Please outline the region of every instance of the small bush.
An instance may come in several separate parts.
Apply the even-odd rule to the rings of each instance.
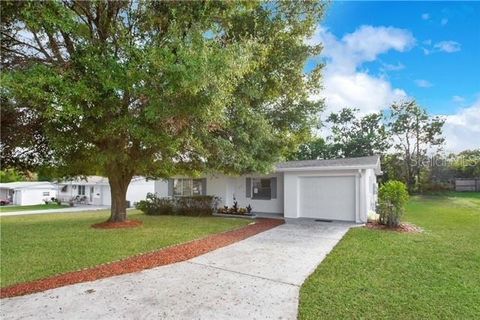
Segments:
[[[58,205],[61,205],[61,200],[58,198],[52,197],[50,200]]]
[[[250,216],[254,214],[251,213],[252,209],[252,208],[249,204],[247,207],[243,208],[244,207],[239,207],[237,202],[235,201],[233,206],[231,207],[225,206],[217,210],[217,213],[223,214],[242,215],[246,215]]]
[[[197,216],[203,216],[212,214],[218,202],[218,198],[213,196],[199,196],[168,198],[157,197],[155,194],[149,193],[147,196],[146,200],[139,201],[136,205],[136,208],[148,215],[174,215]]]
[[[143,212],[148,215],[169,215],[174,214],[174,198],[162,198],[158,197],[154,194],[148,192],[146,199],[136,203],[135,207]]]
[[[399,181],[389,181],[382,185],[379,190],[379,204],[378,208],[379,218],[379,222],[390,227],[398,227],[400,223],[401,218],[404,213],[404,207],[407,202],[409,197],[407,189],[405,184]]]
[[[176,198],[175,205],[177,214],[189,216],[199,216],[212,215],[217,202],[217,198],[213,196],[208,196],[200,196],[180,197]]]

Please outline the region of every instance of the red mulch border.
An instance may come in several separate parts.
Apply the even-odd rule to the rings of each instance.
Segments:
[[[423,229],[419,227],[409,223],[401,223],[398,227],[394,228],[391,228],[385,225],[380,224],[376,221],[370,221],[372,222],[368,222],[365,226],[370,229],[389,231],[401,232],[402,233],[419,233],[423,232]]]
[[[241,228],[212,235],[185,243],[164,248],[159,250],[130,257],[117,261],[99,265],[94,267],[62,274],[42,279],[24,283],[17,284],[0,289],[0,298],[5,298],[24,295],[43,291],[68,285],[100,279],[123,274],[130,273],[187,260],[247,238],[280,225],[284,223],[284,220],[276,219],[257,219],[256,222]]]
[[[120,222],[109,222],[107,221],[91,225],[92,228],[103,229],[107,229],[128,228],[132,228],[137,227],[143,225],[143,222],[140,220],[126,220],[128,221]]]

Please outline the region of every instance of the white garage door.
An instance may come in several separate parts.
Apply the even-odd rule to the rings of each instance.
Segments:
[[[101,189],[102,205],[112,206],[111,205],[111,191],[109,186],[102,186]]]
[[[300,216],[303,217],[334,220],[355,221],[355,178],[350,176],[334,176],[330,177],[300,177]]]

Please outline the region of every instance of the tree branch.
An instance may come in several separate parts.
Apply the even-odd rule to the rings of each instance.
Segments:
[[[52,34],[46,30],[45,31],[49,40],[49,45],[56,59],[63,63],[65,62],[60,51],[58,43],[53,35],[54,34]]]
[[[40,53],[44,54],[47,59],[51,60],[51,58],[45,50],[37,47],[33,45],[23,41],[17,39],[6,33],[2,32],[1,35],[7,37],[14,42],[13,46],[20,45],[26,46]]]
[[[62,31],[61,33],[64,40],[67,51],[69,53],[70,57],[75,54],[75,48],[74,44],[71,39],[68,33]]]
[[[34,36],[34,38],[36,42],[40,48],[42,53],[48,58],[46,59],[50,59],[51,61],[51,57],[45,49],[41,43],[40,39],[38,37],[37,33],[32,31],[32,32]]]

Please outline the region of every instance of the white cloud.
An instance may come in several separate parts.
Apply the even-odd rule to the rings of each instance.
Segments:
[[[403,65],[403,64],[399,62],[395,64],[382,63],[382,71],[397,71],[405,69],[405,65]]]
[[[416,81],[415,79],[415,84],[419,87],[424,88],[428,88],[433,86],[434,85],[427,80],[421,79],[417,79]]]
[[[427,47],[422,47],[422,49],[425,55],[427,55],[438,52],[442,52],[451,53],[456,52],[461,50],[461,44],[455,41],[442,41],[435,43],[432,48],[432,44],[431,40],[427,40],[422,42]]]
[[[384,27],[362,26],[353,32],[338,38],[326,29],[321,27],[317,29],[313,38],[309,39],[309,43],[314,44],[322,43],[324,48],[321,56],[327,59],[327,65],[324,72],[324,89],[319,97],[312,98],[325,98],[328,112],[334,112],[344,107],[352,107],[359,108],[361,113],[377,112],[393,102],[405,99],[407,95],[405,91],[395,88],[384,77],[371,75],[367,72],[359,70],[363,63],[376,60],[378,56],[391,50],[403,52],[409,50],[415,43],[415,39],[409,31],[391,27]],[[401,64],[393,65],[393,69],[404,68]]]
[[[451,53],[456,52],[461,50],[461,44],[455,41],[442,41],[435,44],[434,47],[437,51],[442,51],[447,53]]]
[[[324,47],[322,57],[327,59],[327,64],[324,73],[324,89],[321,94],[312,99],[325,98],[327,108],[326,113],[335,112],[344,107],[352,107],[359,108],[362,114],[378,111],[388,106],[393,102],[405,100],[409,98],[406,92],[399,88],[394,88],[386,78],[373,75],[361,70],[362,63],[377,60],[380,55],[391,50],[406,51],[416,43],[410,32],[401,29],[381,27],[364,26],[351,33],[338,38],[326,29],[318,28],[314,37],[308,41],[315,44],[322,43]],[[444,136],[446,137],[446,151],[455,152],[480,147],[480,97],[472,106],[462,109],[455,114],[445,116]],[[460,103],[465,101],[462,96],[453,96],[451,101]],[[403,67],[400,63],[391,68],[392,70]],[[390,67],[383,64],[385,70]],[[440,49],[432,49],[433,52]],[[430,42],[425,45],[431,46]],[[425,84],[430,82],[424,80]]]
[[[376,60],[379,55],[393,49],[401,52],[409,50],[415,44],[415,40],[412,34],[407,30],[390,27],[385,27],[361,26],[355,32],[344,35],[342,39],[338,39],[326,29],[322,27],[317,28],[314,36],[308,42],[314,44],[322,43],[324,47],[322,55],[330,59],[333,67],[339,71],[353,71],[360,65],[365,62]]]
[[[457,152],[468,149],[480,148],[480,98],[469,107],[461,109],[460,111],[453,115],[445,116],[444,135],[446,138],[446,152]]]
[[[430,14],[428,13],[423,13],[421,16],[422,19],[425,20],[429,20],[430,18]]]
[[[350,74],[330,74],[325,77],[325,87],[321,95],[326,98],[326,102],[329,112],[334,112],[339,110],[344,107],[354,107],[359,109],[362,114],[377,112],[386,107],[394,101],[404,100],[407,96],[406,92],[400,89],[393,88],[389,82],[383,79],[372,76],[366,73],[357,72]]]
[[[443,18],[441,21],[441,25],[444,26],[448,23],[448,19],[447,18]]]

